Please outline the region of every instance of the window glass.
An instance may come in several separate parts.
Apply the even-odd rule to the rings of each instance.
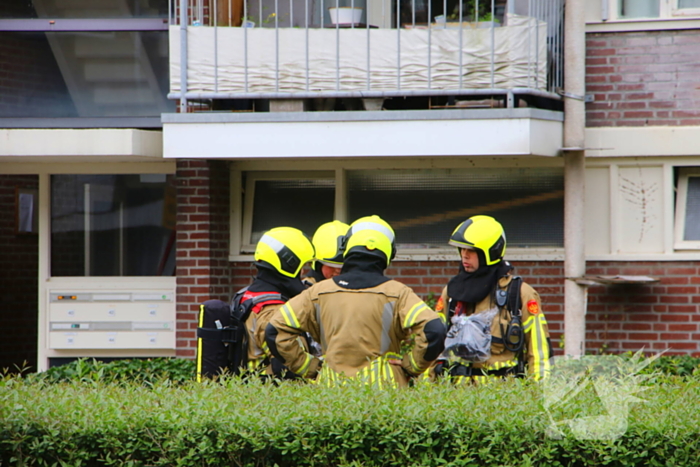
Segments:
[[[348,172],[350,220],[369,215],[377,214],[391,224],[396,233],[397,245],[402,248],[444,248],[455,227],[470,216],[480,214],[493,216],[504,225],[509,247],[563,247],[563,170],[559,168],[499,169],[419,170],[372,170]]]
[[[280,180],[255,180],[255,186],[252,231],[250,243],[255,245],[266,230],[281,226],[295,227],[311,238],[319,226],[334,219],[335,189],[335,181],[331,178],[326,179]]]
[[[623,18],[652,18],[659,17],[660,13],[660,0],[620,0],[620,16]]]
[[[27,19],[34,18],[122,18],[149,17],[168,18],[168,0],[43,0],[2,0],[0,8],[0,18],[23,18]]]
[[[161,174],[131,175],[53,175],[51,179],[51,275],[56,276],[166,276],[175,275],[175,188],[173,175]]]
[[[700,0],[679,0],[679,8],[683,9],[686,8],[700,8]]]
[[[696,241],[700,240],[700,176],[692,176],[688,178],[688,186],[686,198],[686,204],[685,223],[684,236],[683,240],[688,241]]]
[[[165,112],[175,112],[175,102],[167,99],[169,86],[168,31],[146,32],[126,32],[0,32],[0,43],[4,45],[0,57],[0,96],[0,117],[156,117]]]

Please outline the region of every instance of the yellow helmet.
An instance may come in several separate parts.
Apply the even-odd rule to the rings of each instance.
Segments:
[[[388,266],[395,255],[395,244],[394,246],[395,235],[393,230],[390,225],[378,216],[374,215],[361,218],[353,222],[350,227],[346,236],[347,240],[345,246],[344,257],[347,257],[353,251],[376,256],[383,258]]]
[[[497,263],[503,259],[506,249],[506,237],[502,225],[490,216],[479,215],[474,216],[459,224],[452,234],[448,243],[453,246],[475,250],[480,260],[480,265],[490,266]]]
[[[290,227],[277,227],[268,231],[261,237],[256,246],[254,257],[255,261],[262,261],[273,267],[276,271],[285,276],[292,277],[298,276],[304,264],[312,260],[314,256],[314,247],[308,239],[300,230]]]
[[[350,226],[337,220],[321,225],[316,231],[312,239],[312,242],[315,249],[315,260],[323,264],[335,267],[342,267],[343,259],[343,245],[346,234]]]

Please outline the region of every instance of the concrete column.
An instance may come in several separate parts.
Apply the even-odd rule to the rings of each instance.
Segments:
[[[583,99],[585,92],[585,15],[583,0],[565,0],[565,87],[566,95],[565,99],[564,144],[565,174],[565,214],[564,218],[565,274],[565,317],[564,321],[565,353],[576,358],[585,353],[585,323],[587,290],[585,286],[578,284],[574,279],[584,275],[586,270],[585,251],[584,201],[585,196],[585,103]]]
[[[302,112],[307,110],[307,100],[303,99],[270,99],[270,112]]]

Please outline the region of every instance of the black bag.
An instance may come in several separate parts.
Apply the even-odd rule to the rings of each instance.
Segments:
[[[200,305],[199,324],[197,331],[197,381],[201,382],[203,377],[211,378],[221,374],[229,369],[229,352],[228,345],[224,341],[223,328],[229,328],[231,319],[231,309],[229,304],[220,300],[209,300]]]
[[[287,299],[277,292],[261,293],[253,297],[245,298],[248,286],[236,292],[230,305],[220,300],[210,300],[201,305],[200,316],[200,325],[197,330],[198,344],[197,369],[197,380],[201,381],[202,376],[211,377],[219,375],[226,370],[235,375],[239,374],[248,366],[248,350],[249,338],[245,323],[255,305],[269,301],[286,301]]]

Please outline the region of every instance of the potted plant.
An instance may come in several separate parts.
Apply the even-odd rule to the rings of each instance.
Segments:
[[[325,5],[330,7],[327,8],[329,16],[330,22],[333,25],[354,25],[361,23],[366,2],[363,0],[326,0]]]
[[[463,27],[466,25],[474,27],[485,27],[500,26],[499,21],[495,18],[490,10],[491,2],[487,0],[461,0],[461,10],[459,0],[455,3],[450,13],[440,15],[435,17],[435,22],[438,27],[455,28]]]

